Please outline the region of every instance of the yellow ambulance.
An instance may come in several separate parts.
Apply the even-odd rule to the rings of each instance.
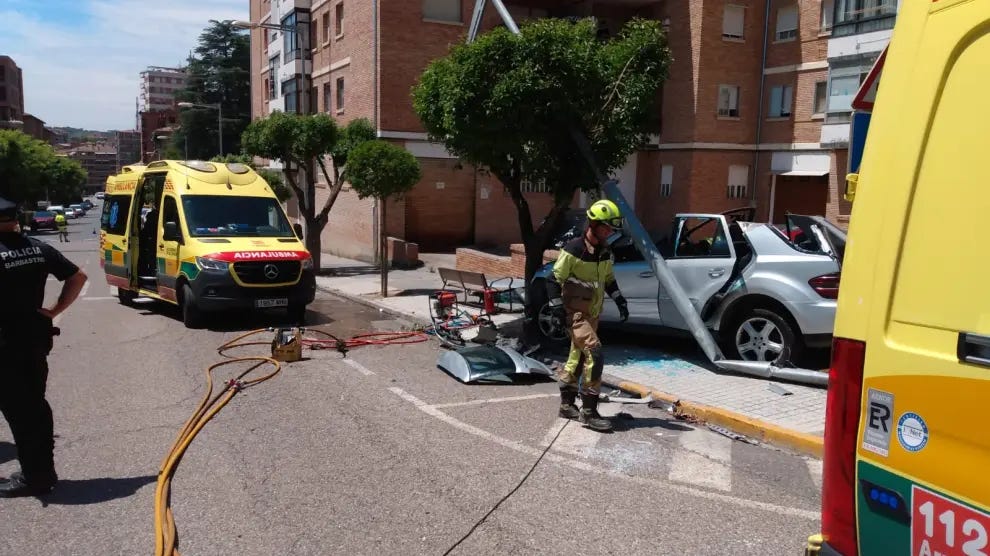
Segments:
[[[117,287],[120,301],[128,305],[137,297],[150,297],[180,306],[186,327],[201,327],[204,313],[233,309],[257,309],[284,308],[296,322],[303,323],[306,307],[315,298],[315,275],[311,256],[301,241],[301,229],[291,226],[279,201],[265,180],[248,166],[237,163],[168,160],[127,167],[107,180],[102,212],[100,242],[101,262],[108,284]]]
[[[825,432],[821,534],[809,539],[808,554],[855,556],[990,555],[990,232],[990,182],[984,164],[990,155],[990,110],[982,110],[984,85],[990,86],[990,0],[902,0],[885,61],[856,187],[836,317]]]

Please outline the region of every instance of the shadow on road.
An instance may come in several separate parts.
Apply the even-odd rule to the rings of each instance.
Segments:
[[[684,432],[693,430],[692,427],[678,423],[672,420],[653,417],[635,417],[629,418],[617,417],[612,420],[615,432],[619,432],[637,429],[658,428],[671,431]]]
[[[157,476],[150,475],[141,477],[115,478],[75,479],[60,480],[55,490],[51,494],[41,498],[45,504],[71,505],[81,505],[94,504],[131,496],[142,487],[157,480]]]
[[[14,444],[6,442],[0,441],[0,464],[10,461],[14,460],[16,457],[16,448]]]
[[[322,268],[317,274],[320,276],[347,277],[352,277],[376,274],[380,274],[380,270],[378,266],[372,265],[367,265],[365,266],[335,267],[329,268]]]

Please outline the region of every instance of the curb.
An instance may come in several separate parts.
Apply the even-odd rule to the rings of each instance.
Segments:
[[[823,452],[823,438],[818,436],[789,429],[727,410],[683,400],[673,395],[644,386],[634,382],[618,380],[614,377],[606,377],[606,382],[610,385],[624,391],[644,397],[652,394],[654,398],[673,405],[676,415],[691,417],[704,422],[721,426],[740,434],[754,438],[762,442],[789,449],[805,455],[813,456],[820,459]]]
[[[394,317],[421,325],[431,325],[430,321],[392,308],[384,304],[371,299],[364,298],[364,297],[328,287],[324,287],[317,284],[317,290],[337,296],[371,308],[377,309]]]

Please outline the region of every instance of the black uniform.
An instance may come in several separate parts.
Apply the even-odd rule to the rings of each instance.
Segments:
[[[52,411],[45,397],[48,370],[47,357],[52,347],[53,322],[38,311],[43,305],[47,276],[53,275],[62,282],[78,272],[79,268],[52,246],[18,233],[0,232],[0,408],[12,432],[25,482],[33,487],[44,489],[54,486],[57,480],[53,458],[53,428]]]

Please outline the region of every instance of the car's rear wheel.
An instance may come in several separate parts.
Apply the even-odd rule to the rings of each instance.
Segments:
[[[754,308],[743,312],[732,321],[723,338],[730,357],[746,361],[767,362],[779,366],[796,361],[800,357],[803,347],[803,343],[788,318],[772,309],[762,308]]]

